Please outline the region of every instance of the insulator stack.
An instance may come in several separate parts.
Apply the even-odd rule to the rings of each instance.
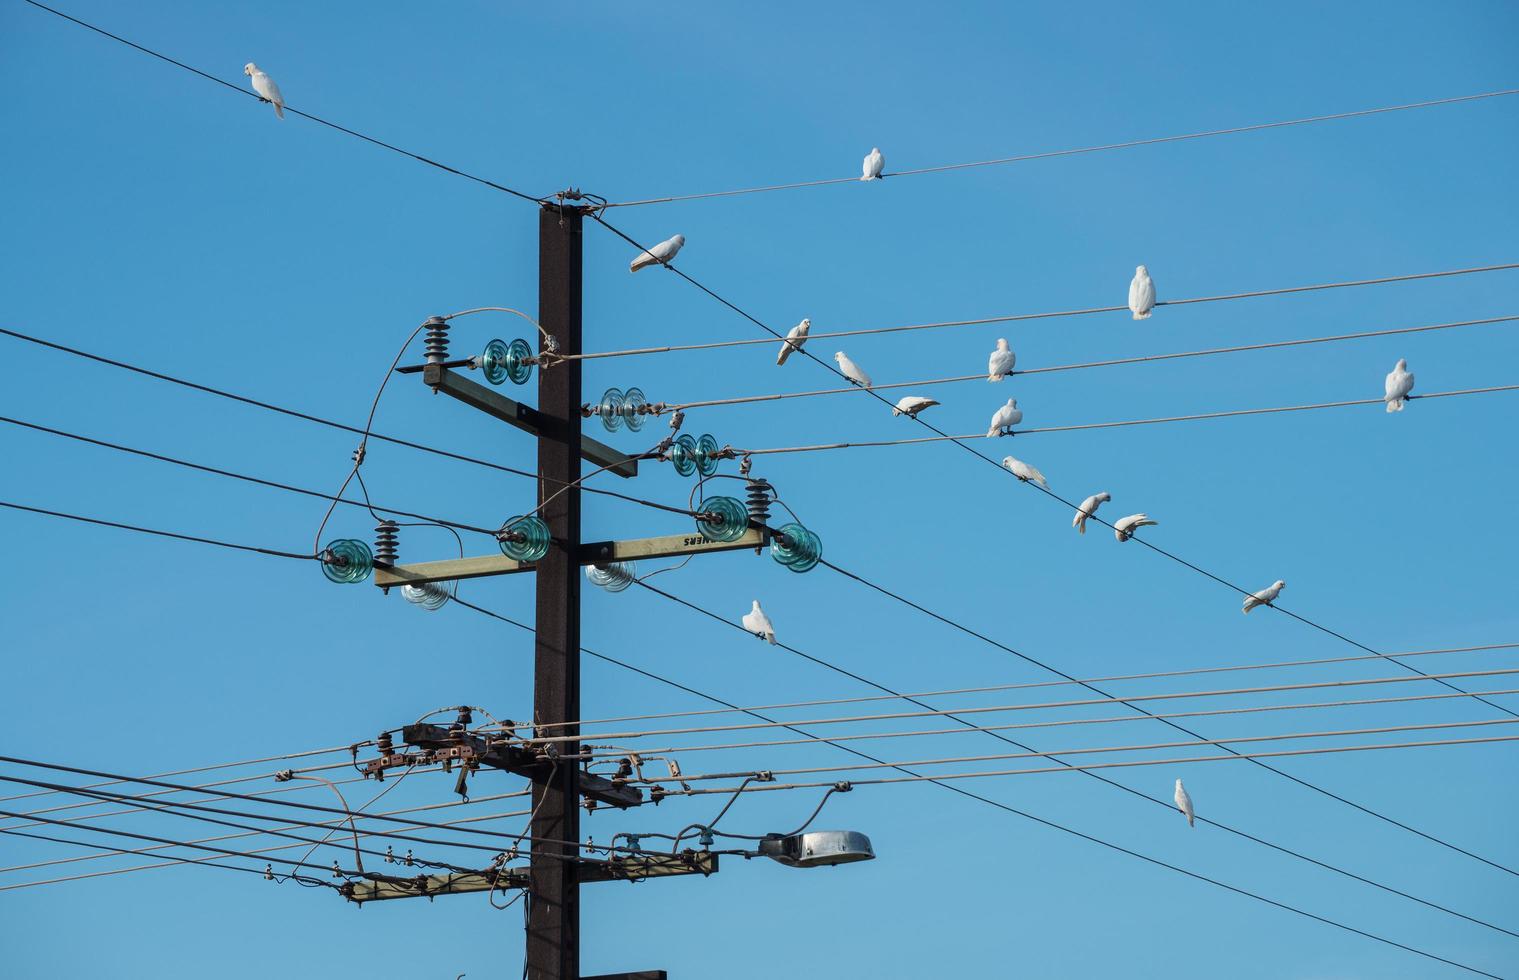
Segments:
[[[376,527],[375,542],[373,556],[374,564],[379,567],[391,567],[395,565],[398,557],[398,540],[399,526],[395,521],[383,520]]]
[[[340,584],[354,584],[366,580],[373,570],[374,562],[371,550],[365,542],[354,539],[337,539],[328,543],[319,556],[323,573],[330,581]]]
[[[770,514],[770,506],[774,498],[774,488],[763,477],[749,480],[747,487],[747,502],[749,518],[753,523],[764,526],[768,525]]]
[[[801,524],[793,522],[783,526],[772,536],[771,553],[774,560],[795,572],[806,572],[816,566],[822,557],[822,546],[820,538]]]
[[[488,383],[498,386],[508,379],[518,385],[525,384],[531,377],[534,358],[532,349],[524,339],[516,338],[509,345],[499,339],[492,339],[474,360],[475,366],[481,369]]]
[[[520,562],[529,563],[538,561],[546,555],[550,541],[549,531],[544,521],[536,516],[510,518],[496,535],[500,549],[503,554]]]
[[[429,582],[418,584],[404,584],[401,591],[405,600],[427,611],[435,611],[445,605],[451,597],[451,583],[443,582]]]
[[[425,339],[425,354],[427,363],[440,364],[448,360],[448,322],[441,317],[435,316],[429,318],[426,322],[427,329]]]
[[[639,388],[633,387],[624,391],[613,386],[605,391],[599,403],[588,410],[590,415],[597,416],[608,431],[616,431],[625,424],[630,431],[638,431],[642,429],[651,410],[644,394]]]
[[[619,592],[627,588],[637,580],[636,563],[628,560],[628,562],[612,562],[601,565],[588,565],[584,573],[590,582],[610,592]]]
[[[707,540],[717,542],[730,542],[742,537],[748,528],[748,513],[742,503],[734,497],[718,496],[704,499],[701,503],[696,521],[701,534]]]

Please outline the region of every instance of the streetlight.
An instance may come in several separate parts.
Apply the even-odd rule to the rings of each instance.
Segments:
[[[788,867],[807,868],[838,865],[874,859],[875,855],[869,837],[860,832],[848,830],[831,830],[768,836],[760,840],[758,855],[768,857]]]

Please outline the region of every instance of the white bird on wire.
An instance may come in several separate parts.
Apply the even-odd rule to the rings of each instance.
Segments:
[[[249,61],[244,68],[244,73],[251,78],[252,87],[256,94],[263,100],[273,104],[277,117],[283,118],[283,107],[285,103],[281,92],[278,86],[271,77],[253,63]]]
[[[1157,526],[1159,522],[1149,518],[1144,512],[1124,517],[1115,522],[1114,526],[1116,539],[1121,543],[1130,539],[1138,528],[1149,526]]]
[[[770,619],[762,609],[759,601],[754,599],[751,613],[745,614],[742,618],[742,624],[746,630],[767,641],[772,645],[776,645],[776,638],[773,626]]]
[[[1016,361],[1016,354],[1011,351],[1005,338],[999,338],[995,350],[989,355],[988,368],[988,382],[998,382],[1012,372]]]
[[[639,254],[630,264],[630,272],[636,272],[646,267],[658,264],[665,264],[672,260],[685,244],[684,235],[677,234],[668,239]]]
[[[1134,320],[1148,319],[1156,301],[1155,287],[1145,265],[1138,265],[1129,289],[1128,304]]]
[[[919,413],[927,408],[941,404],[935,400],[920,396],[905,396],[898,401],[892,411],[893,416],[904,415],[915,418]]]
[[[1385,392],[1386,412],[1401,412],[1414,386],[1415,376],[1407,370],[1407,359],[1399,359],[1394,368],[1385,378]]]
[[[1262,605],[1271,605],[1285,586],[1285,580],[1278,580],[1269,587],[1247,597],[1244,601],[1242,611],[1247,614],[1253,609]]]
[[[1010,456],[1003,458],[1003,465],[1015,475],[1020,481],[1036,483],[1045,489],[1049,489],[1046,479],[1038,469],[1027,463]]]
[[[1178,778],[1175,784],[1175,791],[1174,796],[1175,802],[1180,812],[1186,816],[1189,826],[1195,826],[1195,815],[1192,801],[1183,784],[1182,780]]]
[[[1012,435],[1011,428],[1021,422],[1023,418],[1023,413],[1017,406],[1016,400],[1010,398],[1005,405],[998,409],[990,421],[987,437],[990,438],[1002,435]]]
[[[861,181],[880,180],[884,166],[884,157],[879,148],[874,148],[863,160]]]
[[[778,354],[776,365],[783,365],[788,359],[792,352],[801,350],[805,343],[810,329],[810,318],[804,318],[795,326],[789,330]]]
[[[850,381],[855,384],[867,388],[872,387],[872,379],[843,352],[839,351],[835,353],[834,357],[842,374]]]
[[[1106,492],[1100,492],[1086,498],[1078,507],[1073,518],[1072,527],[1077,528],[1080,534],[1084,534],[1087,519],[1094,515],[1102,503],[1112,500],[1110,494]]]

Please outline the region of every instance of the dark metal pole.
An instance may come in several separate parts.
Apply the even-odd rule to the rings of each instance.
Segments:
[[[577,867],[579,830],[579,766],[567,762],[534,783],[528,924],[526,960],[530,980],[579,980],[579,901]],[[558,494],[541,512],[553,540],[547,555],[536,565],[535,722],[560,722],[580,717],[580,566],[576,552],[580,542],[581,495],[578,486]],[[582,352],[582,210],[547,204],[540,213],[539,322],[556,339],[562,355]],[[539,503],[580,477],[581,361],[567,360],[539,372],[538,408],[543,420],[538,443]],[[558,749],[564,755],[578,754],[578,743],[563,742]],[[565,727],[557,733],[576,736],[579,728]]]

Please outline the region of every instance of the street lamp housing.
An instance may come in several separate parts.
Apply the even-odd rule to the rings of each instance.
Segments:
[[[785,836],[773,835],[759,841],[759,854],[789,867],[806,868],[838,865],[874,859],[875,855],[869,838],[863,832],[846,831],[813,831]]]

